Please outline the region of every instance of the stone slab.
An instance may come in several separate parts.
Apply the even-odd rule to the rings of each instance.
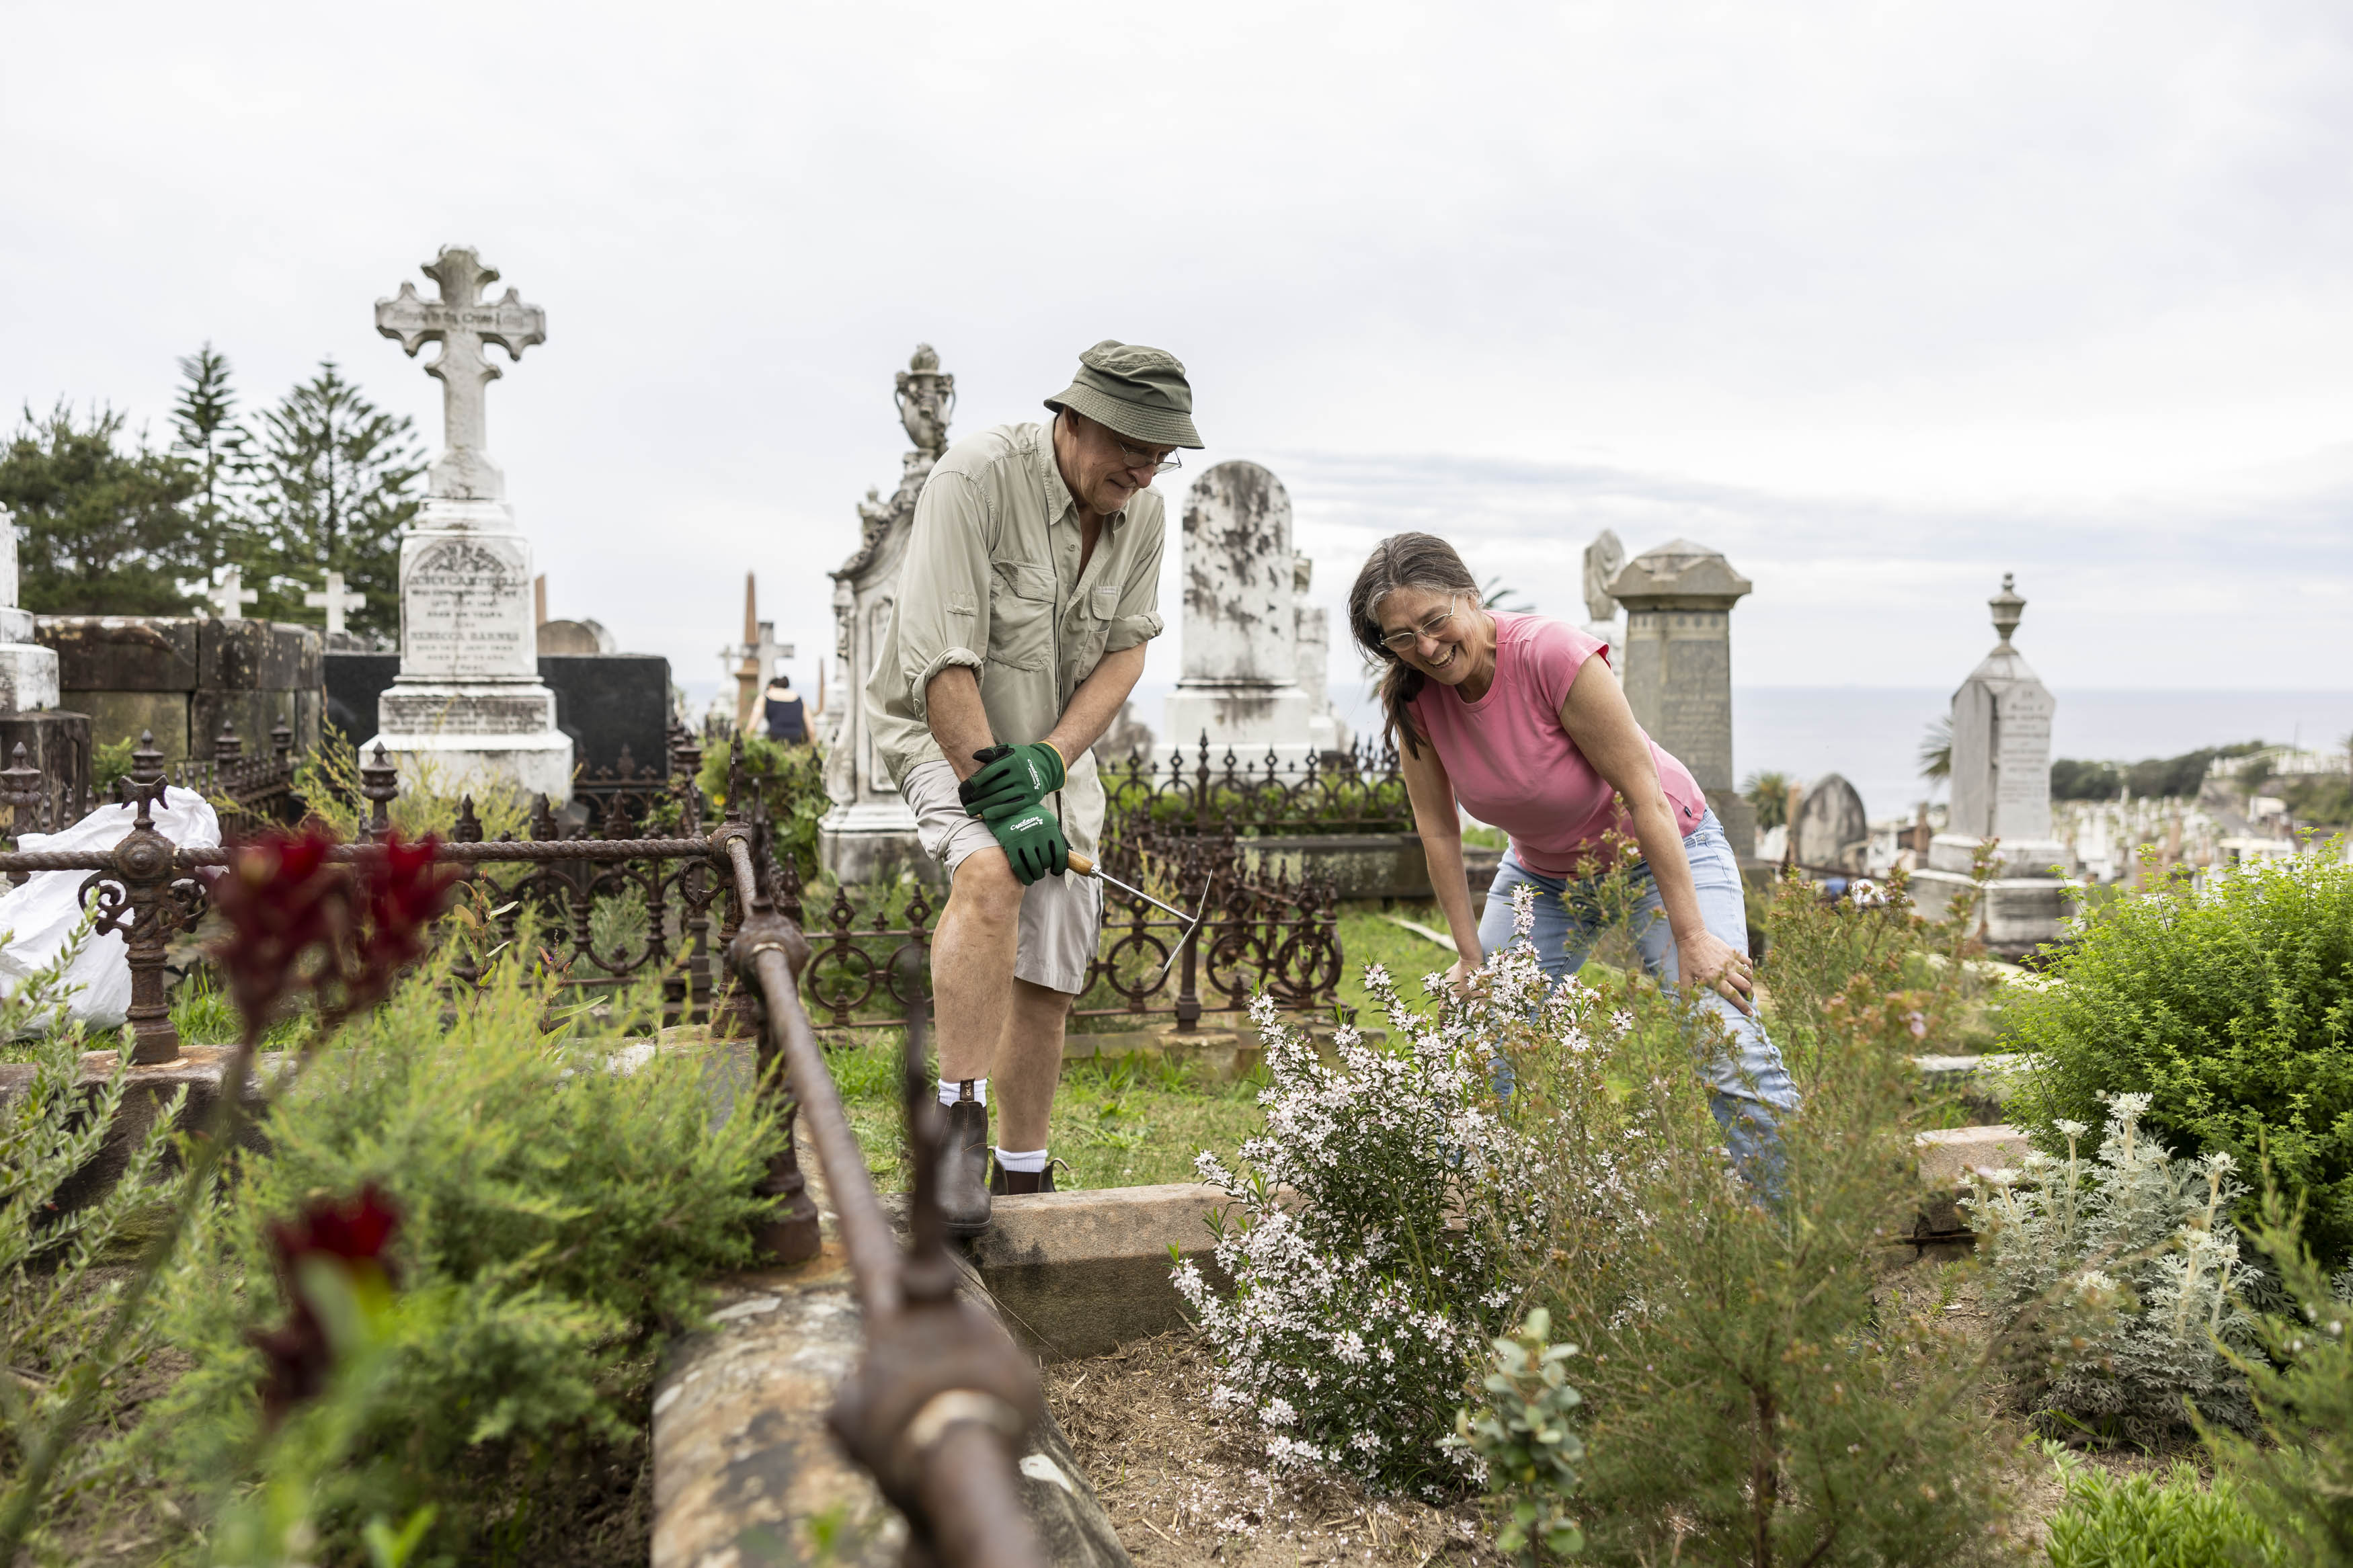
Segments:
[[[1213,1240],[1207,1216],[1233,1202],[1222,1190],[1198,1184],[1168,1184],[998,1197],[994,1201],[990,1230],[966,1243],[968,1256],[1016,1337],[1046,1362],[1103,1354],[1129,1341],[1181,1326],[1188,1320],[1170,1279],[1170,1247],[1208,1271]]]
[[[397,678],[401,659],[396,653],[329,650],[322,657],[322,677],[326,696],[325,720],[354,744],[380,731],[378,701]]]
[[[1427,862],[1418,834],[1377,834],[1271,835],[1238,841],[1244,867],[1254,876],[1287,875],[1295,880],[1304,874],[1330,879],[1339,898],[1349,900],[1396,900],[1420,901],[1434,897]],[[1468,845],[1464,849],[1465,870],[1474,898],[1482,898],[1499,866],[1503,851]]]
[[[104,745],[150,733],[167,763],[190,757],[190,719],[191,693],[174,691],[111,691],[84,690],[69,694],[77,710],[87,712],[91,721],[93,743]]]
[[[2031,1142],[2018,1128],[2005,1123],[1920,1132],[1915,1138],[1921,1182],[1933,1191],[1943,1193],[1966,1185],[1971,1171],[2013,1169],[2031,1149]]]
[[[624,654],[542,655],[536,660],[541,681],[557,696],[557,727],[574,739],[575,765],[592,778],[602,772],[617,772],[624,749],[637,771],[660,773],[666,766],[670,682],[670,661],[659,656]]]
[[[40,713],[0,712],[0,767],[11,764],[16,745],[24,744],[27,764],[40,772],[45,779],[69,781],[77,796],[90,784],[92,722],[87,714],[53,709]]]
[[[291,732],[297,755],[315,749],[320,737],[323,702],[321,689],[314,688],[279,690],[200,689],[188,697],[188,730],[194,756],[209,759],[225,724],[233,728],[242,743],[244,756],[251,757],[269,753],[271,731],[282,722]]]
[[[155,617],[46,616],[37,618],[37,640],[58,653],[61,691],[193,691],[200,682],[200,621],[192,617]]]
[[[2011,959],[2021,957],[2046,944],[2060,942],[2074,909],[2075,883],[2045,877],[1994,879],[1984,884],[1984,899],[1978,911],[1978,937],[1994,954]],[[1975,886],[1969,877],[1930,868],[1915,871],[1911,876],[1912,895],[1923,914],[1940,919]]]
[[[198,625],[199,666],[197,688],[225,690],[272,690],[315,689],[322,684],[322,635],[311,627],[246,619],[231,623],[208,618]]]
[[[183,1045],[180,1057],[172,1062],[132,1066],[117,1117],[96,1154],[58,1189],[55,1201],[64,1209],[79,1208],[111,1189],[121,1174],[132,1152],[177,1091],[185,1089],[187,1097],[176,1126],[192,1131],[205,1125],[219,1100],[224,1070],[233,1047]],[[85,1091],[94,1096],[114,1070],[120,1053],[105,1049],[81,1055],[79,1079]],[[0,1063],[0,1105],[10,1101],[32,1081],[36,1070],[31,1063]],[[247,1082],[244,1098],[249,1111],[262,1108],[262,1085],[278,1071],[284,1058],[275,1053],[264,1056]],[[248,1120],[239,1141],[244,1147],[265,1147],[257,1123]]]
[[[59,662],[54,650],[30,640],[0,640],[0,712],[24,712],[57,708],[60,705]]]

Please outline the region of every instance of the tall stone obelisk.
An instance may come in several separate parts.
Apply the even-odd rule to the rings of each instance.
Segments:
[[[421,269],[439,286],[439,300],[421,300],[412,283],[376,305],[376,326],[414,357],[426,342],[438,342],[441,352],[424,368],[444,384],[446,447],[428,470],[428,491],[415,526],[403,541],[400,563],[401,669],[377,706],[382,731],[364,749],[382,744],[412,781],[427,773],[445,792],[501,781],[560,805],[568,798],[573,767],[573,743],[556,726],[555,695],[538,678],[531,551],[504,498],[503,474],[486,448],[486,387],[503,373],[483,354],[486,342],[505,348],[512,361],[545,337],[543,310],[521,301],[513,288],[494,303],[481,300],[483,287],[500,277],[468,247],[448,247]]]

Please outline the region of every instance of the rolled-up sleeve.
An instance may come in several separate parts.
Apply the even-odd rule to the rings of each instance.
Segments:
[[[1111,653],[1135,647],[1161,634],[1166,626],[1156,608],[1164,537],[1163,520],[1151,519],[1149,537],[1140,539],[1128,569],[1120,599],[1105,637],[1104,653]]]
[[[944,668],[959,666],[980,671],[989,633],[990,517],[986,490],[968,475],[940,471],[926,483],[917,501],[895,607],[898,660],[906,686],[903,700],[913,718],[927,721],[927,686]]]

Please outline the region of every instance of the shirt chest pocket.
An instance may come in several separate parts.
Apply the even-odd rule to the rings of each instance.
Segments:
[[[990,625],[987,661],[1023,670],[1041,670],[1049,668],[1052,657],[1055,586],[1051,572],[1030,563],[995,563],[990,585]]]

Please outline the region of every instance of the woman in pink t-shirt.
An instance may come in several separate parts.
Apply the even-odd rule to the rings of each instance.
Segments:
[[[1743,889],[1736,858],[1689,770],[1651,741],[1635,720],[1608,659],[1606,645],[1564,621],[1485,609],[1475,580],[1450,543],[1417,531],[1384,539],[1362,568],[1350,596],[1351,632],[1368,656],[1386,665],[1380,693],[1437,898],[1460,952],[1451,977],[1460,985],[1514,935],[1513,890],[1525,883],[1536,888],[1535,946],[1546,973],[1556,979],[1577,972],[1601,930],[1595,884],[1609,832],[1629,833],[1641,848],[1631,930],[1647,970],[1674,986],[1689,976],[1706,988],[1702,1002],[1724,1019],[1733,1047],[1708,1068],[1716,1113],[1742,1163],[1771,1141],[1778,1116],[1798,1103],[1779,1053],[1754,1016]],[[1475,921],[1463,864],[1459,805],[1477,819],[1506,830],[1512,841]]]

